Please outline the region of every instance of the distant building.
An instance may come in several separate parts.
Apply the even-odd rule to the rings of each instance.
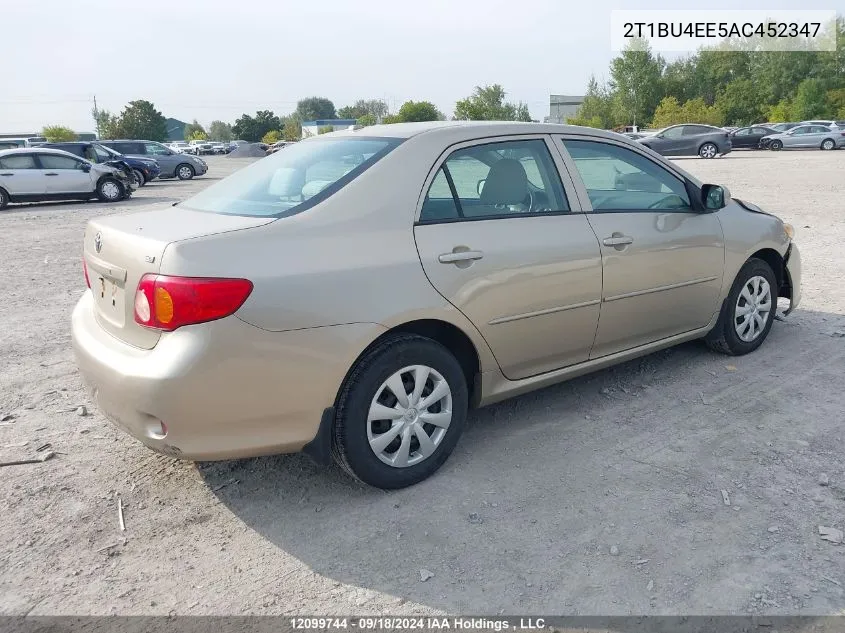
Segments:
[[[584,103],[585,96],[557,95],[550,95],[550,111],[549,116],[545,118],[545,122],[554,123],[566,123],[567,118],[576,116],[579,107]]]
[[[302,121],[302,137],[315,136],[319,134],[321,128],[326,128],[330,127],[333,131],[353,128],[357,123],[357,119],[326,119],[324,120]]]
[[[173,118],[166,118],[167,140],[168,142],[179,141],[185,141],[184,131],[187,123]]]

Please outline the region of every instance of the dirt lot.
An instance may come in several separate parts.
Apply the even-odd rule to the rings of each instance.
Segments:
[[[506,613],[618,614],[737,613],[829,614],[845,610],[845,547],[819,539],[818,525],[845,529],[845,413],[845,214],[845,152],[737,153],[716,161],[684,160],[682,165],[704,180],[728,185],[734,195],[754,201],[795,224],[805,263],[802,309],[774,326],[767,343],[753,355],[731,360],[692,343],[472,413],[467,432],[447,464],[431,481],[389,494],[358,485],[335,469],[322,470],[300,455],[196,465],[157,455],[111,427],[93,407],[72,362],[68,315],[84,287],[80,258],[83,226],[90,217],[176,201],[243,164],[224,158],[211,158],[209,176],[190,182],[153,182],[126,204],[57,204],[14,207],[0,214],[3,267],[0,295],[0,460],[27,458],[48,442],[57,457],[44,463],[0,468],[0,614],[59,614]],[[117,495],[124,507],[126,531],[118,527]]]

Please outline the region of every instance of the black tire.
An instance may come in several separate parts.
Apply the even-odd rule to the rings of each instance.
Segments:
[[[769,145],[769,148],[774,151],[782,150],[783,146],[783,145],[782,141],[778,140],[772,140]]]
[[[468,407],[468,392],[466,378],[458,361],[445,347],[433,340],[416,335],[401,334],[385,338],[368,351],[356,364],[346,380],[339,396],[332,435],[332,451],[336,462],[352,476],[369,485],[384,489],[398,489],[418,483],[431,475],[443,465],[456,445],[465,425]],[[368,415],[372,401],[384,382],[395,373],[410,365],[425,365],[435,370],[444,378],[451,392],[452,402],[452,419],[446,431],[433,453],[416,464],[402,468],[391,466],[381,461],[369,444],[368,435]]]
[[[4,189],[0,188],[0,210],[4,209],[9,203],[9,195]]]
[[[133,174],[136,183],[139,188],[146,184],[146,180],[142,172],[138,170],[133,170]]]
[[[750,258],[740,270],[736,278],[729,294],[722,307],[717,323],[705,338],[706,344],[713,350],[725,354],[737,356],[747,354],[757,349],[767,337],[772,326],[777,307],[778,288],[775,276],[769,264],[760,259]],[[739,336],[736,330],[736,310],[739,297],[744,288],[752,278],[757,276],[765,278],[769,285],[771,294],[771,307],[767,315],[762,331],[750,342],[743,341]]]
[[[177,178],[181,180],[189,180],[193,178],[196,173],[194,169],[190,164],[186,163],[180,163],[175,169],[174,173]]]
[[[700,157],[706,159],[710,159],[715,158],[718,154],[718,148],[715,144],[710,142],[706,142],[699,147],[698,153]]]
[[[126,190],[120,182],[113,178],[109,177],[105,177],[98,182],[96,194],[99,199],[104,202],[116,202],[126,198]]]
[[[831,150],[835,149],[835,141],[832,139],[824,139],[821,144],[820,147],[821,150]]]

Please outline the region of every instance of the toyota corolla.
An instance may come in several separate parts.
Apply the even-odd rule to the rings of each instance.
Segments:
[[[73,311],[72,328],[75,357],[101,411],[115,424],[154,450],[187,459],[208,460],[302,451],[325,463],[333,458],[358,479],[381,488],[397,488],[421,481],[442,466],[459,439],[469,410],[689,340],[701,339],[717,351],[740,356],[759,348],[771,329],[780,297],[787,314],[799,304],[801,262],[792,227],[750,203],[732,198],[726,187],[701,182],[646,147],[614,133],[570,126],[485,122],[440,122],[378,126],[323,135],[297,143],[241,170],[172,208],[92,219],[84,234],[84,268],[89,287]]]

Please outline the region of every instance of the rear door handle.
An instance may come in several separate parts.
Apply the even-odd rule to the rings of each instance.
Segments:
[[[13,173],[2,173],[0,176],[9,177],[16,175]]]
[[[470,250],[468,251],[462,251],[446,253],[439,255],[438,261],[445,264],[479,260],[483,258],[483,252]]]
[[[45,176],[57,176],[60,174],[56,173],[46,173]]]
[[[634,241],[632,237],[626,236],[613,236],[602,239],[602,243],[606,246],[621,246],[630,244]]]

